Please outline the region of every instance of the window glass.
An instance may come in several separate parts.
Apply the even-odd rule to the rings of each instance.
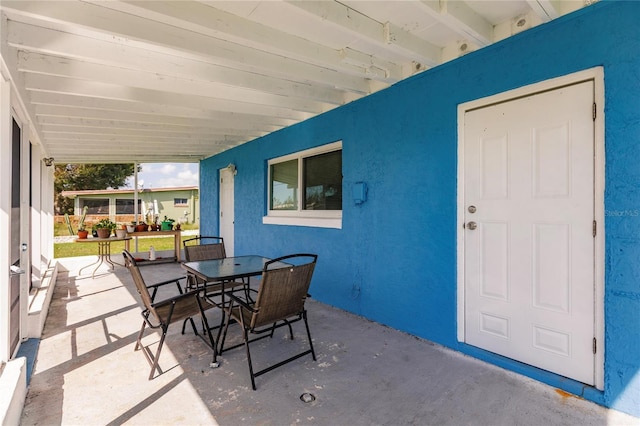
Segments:
[[[188,202],[187,198],[174,198],[174,206],[188,206]]]
[[[134,199],[116,199],[116,214],[134,214]],[[141,211],[141,201],[139,198],[138,203],[138,211]]]
[[[109,215],[109,199],[85,199],[81,201],[80,205],[81,211],[85,205],[88,207],[87,214],[104,215]]]
[[[304,159],[303,167],[304,183],[303,188],[304,192],[303,197],[305,201],[304,209],[309,210],[342,210],[342,151],[340,150],[309,157]]]
[[[273,210],[298,210],[298,160],[296,159],[271,165],[270,175],[271,177],[271,204],[270,208]]]

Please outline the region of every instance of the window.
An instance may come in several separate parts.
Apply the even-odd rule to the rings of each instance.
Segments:
[[[82,199],[80,205],[81,212],[84,206],[88,207],[87,213],[94,215],[109,215],[109,199]]]
[[[305,204],[304,208],[307,210],[342,210],[342,150],[331,152],[309,157],[303,159],[303,187]]]
[[[298,210],[298,159],[270,165],[271,183],[270,188],[271,190],[271,210]]]
[[[177,207],[184,207],[188,206],[188,199],[186,198],[174,198],[174,206]]]
[[[269,171],[269,204],[267,216],[263,218],[263,223],[270,224],[286,224],[291,225],[341,228],[342,210],[342,142],[338,142],[274,159],[268,161]]]
[[[121,215],[134,214],[134,199],[116,199],[116,214]],[[138,199],[138,212],[142,211],[141,210],[141,201],[142,200]]]

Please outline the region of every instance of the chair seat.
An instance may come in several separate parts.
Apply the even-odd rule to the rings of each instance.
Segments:
[[[194,313],[199,313],[200,309],[200,305],[198,305],[198,299],[200,299],[201,303],[207,303],[207,301],[196,293],[187,293],[184,297],[175,299],[169,303],[163,302],[153,305],[158,315],[164,323],[169,320],[169,315],[171,315],[170,322],[180,321],[192,317]]]
[[[209,283],[204,287],[204,292],[203,297],[210,303],[216,306],[220,306],[222,304],[212,300],[212,298],[217,297],[221,297],[223,287],[225,293],[231,293],[239,291],[245,291],[246,284],[242,282],[234,281],[230,281],[223,284],[218,282],[214,283]]]
[[[280,317],[274,317],[270,318],[266,321],[264,320],[260,320],[260,318],[254,315],[254,312],[238,306],[233,306],[229,315],[238,322],[242,322],[250,331],[259,328],[268,326],[270,327],[277,322],[286,320],[294,316],[300,314],[287,314]],[[253,308],[254,304],[248,304]]]
[[[204,287],[206,292],[206,293],[218,291],[222,290],[224,284],[225,291],[239,287],[245,287],[246,283],[239,281],[228,281],[223,283],[221,282],[212,282],[206,283]]]

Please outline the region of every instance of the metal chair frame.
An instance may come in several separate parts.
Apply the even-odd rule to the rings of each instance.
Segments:
[[[316,358],[307,318],[307,312],[304,306],[307,297],[309,297],[308,291],[318,255],[302,253],[280,257],[267,262],[264,266],[262,276],[258,290],[253,290],[257,295],[254,302],[241,299],[233,294],[229,294],[232,303],[228,306],[224,331],[220,345],[219,354],[244,345],[246,352],[252,387],[256,391],[255,378],[272,370],[306,355],[311,354],[315,362]],[[250,350],[250,344],[267,337],[272,338],[276,329],[284,326],[288,327],[291,340],[295,339],[291,324],[300,321],[304,321],[307,336],[310,348],[286,359],[255,372],[253,367]],[[224,345],[229,325],[234,320],[241,325],[243,332],[243,342],[224,349]],[[313,258],[310,262],[279,269],[269,269],[270,264],[280,261],[284,262],[303,257]],[[249,333],[260,336],[249,339]],[[274,286],[285,286],[273,291]]]
[[[203,291],[203,296],[209,303],[207,309],[216,306],[222,309],[230,302],[225,300],[225,294],[231,294],[237,291],[244,291],[246,297],[249,297],[249,281],[235,282],[237,281],[224,282],[225,292],[222,291],[223,284],[220,282],[206,282],[196,276],[191,274],[187,274],[187,283],[186,288],[189,290],[198,290]],[[223,238],[216,236],[207,236],[199,235],[183,241],[185,258],[186,262],[216,259],[222,259],[226,257],[226,253]],[[224,316],[219,324],[211,329],[218,329],[218,333],[216,339],[219,339],[223,324]],[[186,325],[186,320],[183,324],[182,331],[184,333]],[[216,300],[220,297],[220,301]]]
[[[143,308],[141,313],[143,320],[141,328],[136,340],[135,351],[141,350],[151,367],[149,380],[153,379],[156,371],[163,373],[158,362],[166,337],[169,327],[174,322],[190,320],[194,333],[203,339],[203,341],[213,349],[213,359],[209,367],[218,367],[217,356],[217,346],[210,331],[206,317],[204,303],[208,303],[201,296],[199,291],[183,292],[179,285],[181,278],[177,278],[150,285],[146,285],[138,266],[132,255],[126,249],[123,253],[126,266],[131,274],[142,302]],[[147,326],[152,329],[158,329],[162,332],[155,354],[142,344],[142,337]],[[158,301],[154,300],[160,287],[173,283],[178,284],[180,294]],[[209,341],[198,334],[192,316],[200,315]],[[152,294],[148,293],[151,288]]]
[[[185,259],[186,262],[214,259],[219,259],[227,257],[224,245],[224,240],[222,237],[214,236],[205,236],[200,235],[183,240],[183,244]],[[187,275],[187,288],[198,288],[205,284],[195,276],[191,275]]]

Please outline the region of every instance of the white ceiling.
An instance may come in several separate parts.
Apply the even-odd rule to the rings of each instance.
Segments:
[[[376,92],[409,76],[581,8],[595,0],[502,0],[320,1],[0,1],[2,72],[12,77],[33,123],[32,142],[41,144],[47,156],[54,157],[57,163],[90,162],[194,162]]]

